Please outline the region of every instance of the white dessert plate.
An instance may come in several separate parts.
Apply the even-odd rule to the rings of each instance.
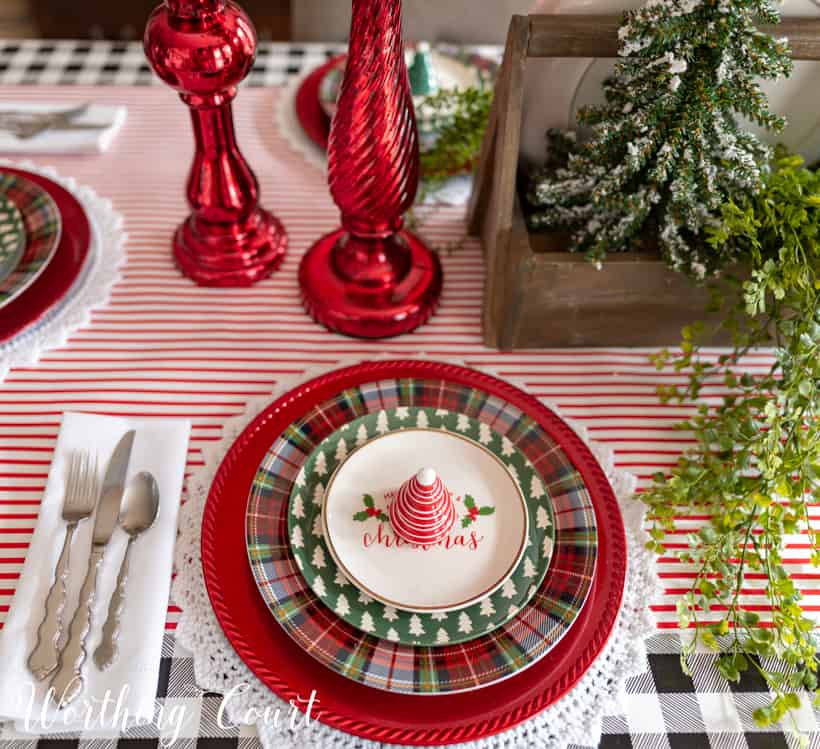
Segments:
[[[444,431],[414,428],[386,434],[352,452],[330,477],[325,493],[322,517],[325,540],[332,557],[345,576],[365,594],[391,607],[416,612],[445,612],[470,605],[498,589],[516,568],[525,550],[528,531],[528,512],[523,494],[507,467],[490,451],[464,437]],[[398,541],[388,524],[380,524],[376,533],[355,519],[362,511],[364,495],[374,498],[376,505],[385,508],[400,485],[422,467],[433,467],[456,499],[457,520],[448,536],[436,545],[421,547]],[[464,523],[470,507],[489,508],[481,514],[481,523]]]

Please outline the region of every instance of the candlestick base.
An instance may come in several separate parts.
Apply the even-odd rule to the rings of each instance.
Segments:
[[[235,287],[249,286],[270,275],[281,263],[287,248],[287,234],[280,221],[264,209],[257,208],[242,225],[210,223],[192,214],[179,228],[174,236],[173,249],[176,262],[181,271],[200,285],[210,286]]]
[[[305,308],[316,321],[333,331],[354,337],[375,339],[396,336],[408,332],[425,323],[436,309],[442,289],[442,269],[437,255],[429,250],[419,238],[404,230],[386,240],[380,240],[388,246],[387,257],[381,256],[381,273],[373,272],[373,265],[361,265],[358,274],[353,272],[354,260],[340,250],[350,238],[343,228],[320,238],[304,256],[300,264],[299,279]]]

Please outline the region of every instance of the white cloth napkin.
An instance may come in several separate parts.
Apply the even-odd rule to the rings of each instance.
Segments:
[[[37,523],[13,600],[0,637],[0,720],[15,720],[15,731],[27,733],[56,733],[65,731],[100,732],[121,728],[125,715],[148,722],[152,720],[172,572],[173,555],[190,428],[189,420],[134,419],[78,413],[65,413]],[[128,480],[141,471],[149,471],[155,476],[161,493],[158,520],[132,545],[129,574],[121,620],[118,660],[104,672],[99,672],[91,657],[97,645],[128,537],[117,527],[106,549],[98,578],[97,593],[92,609],[92,627],[86,642],[89,655],[84,668],[86,687],[82,695],[60,713],[46,699],[48,680],[39,683],[29,672],[25,663],[34,645],[44,605],[66,529],[61,514],[68,458],[75,449],[87,449],[98,456],[101,480],[109,458],[122,435],[133,428],[136,432],[128,472]],[[87,565],[94,519],[82,522],[74,535],[64,623],[73,616]],[[100,707],[107,696],[110,701],[104,714]]]
[[[59,154],[103,152],[107,150],[126,120],[127,110],[126,106],[110,106],[90,104],[86,111],[70,121],[72,125],[105,125],[99,129],[50,129],[26,139],[17,138],[12,132],[0,128],[0,153],[13,154]],[[76,103],[56,103],[46,104],[22,101],[4,100],[0,105],[0,121],[6,112],[21,112],[33,115],[70,110],[77,107]]]

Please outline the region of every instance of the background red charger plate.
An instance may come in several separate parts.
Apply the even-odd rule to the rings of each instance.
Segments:
[[[45,269],[32,285],[0,311],[0,342],[6,341],[40,320],[51,308],[63,299],[82,270],[90,248],[91,232],[88,218],[80,203],[69,191],[47,177],[29,171],[2,166],[3,171],[22,176],[46,190],[55,201],[62,219],[62,232],[57,250]]]
[[[345,58],[345,55],[340,55],[331,59],[308,75],[302,82],[297,91],[295,99],[295,106],[297,117],[304,131],[311,141],[324,150],[327,150],[329,138],[331,120],[322,108],[319,99],[319,89],[322,81],[327,73],[338,65],[339,61]]]

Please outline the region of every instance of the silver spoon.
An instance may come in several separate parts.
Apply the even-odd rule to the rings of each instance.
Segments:
[[[116,660],[118,650],[117,643],[119,632],[120,616],[124,600],[129,566],[129,554],[134,541],[154,524],[159,511],[159,489],[154,476],[148,472],[141,472],[134,477],[125,496],[120,512],[119,523],[129,538],[118,576],[116,588],[110,600],[107,618],[102,630],[102,640],[93,655],[94,662],[101,671],[107,668]]]

